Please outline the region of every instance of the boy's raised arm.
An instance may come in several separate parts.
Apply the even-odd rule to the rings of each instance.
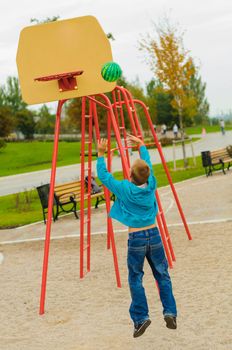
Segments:
[[[120,197],[121,193],[123,192],[122,185],[122,181],[119,181],[115,179],[111,173],[109,173],[106,167],[104,156],[104,154],[107,148],[107,140],[105,139],[101,139],[98,144],[98,152],[97,167],[97,171],[98,177],[104,186],[105,186],[113,193],[118,197]]]
[[[136,143],[139,147],[140,154],[140,158],[146,162],[150,168],[151,172],[153,172],[152,166],[149,153],[143,141],[139,138],[132,135],[128,134],[128,141]]]

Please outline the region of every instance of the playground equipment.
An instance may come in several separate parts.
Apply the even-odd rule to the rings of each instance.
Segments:
[[[62,107],[68,99],[82,97],[81,164],[81,195],[80,218],[80,278],[83,278],[86,272],[90,271],[91,245],[91,182],[88,180],[88,189],[87,210],[86,215],[84,206],[85,188],[85,177],[91,178],[92,170],[92,151],[93,133],[100,140],[100,130],[98,122],[99,107],[104,110],[107,120],[107,132],[108,142],[107,167],[111,172],[112,160],[112,152],[116,149],[111,146],[112,131],[114,133],[121,159],[124,178],[129,179],[130,157],[126,136],[127,130],[143,139],[143,136],[136,109],[136,105],[140,106],[147,120],[167,176],[189,239],[191,236],[177,194],[170,175],[147,108],[143,102],[132,98],[128,90],[104,79],[100,73],[105,63],[113,61],[109,42],[101,27],[95,18],[89,16],[28,27],[21,32],[17,56],[18,69],[23,99],[30,104],[53,101],[58,100],[51,173],[48,212],[45,241],[39,314],[44,314],[51,226],[53,201],[60,126],[60,119]],[[158,192],[156,190],[156,195],[159,211],[157,219],[169,266],[172,267],[175,256]],[[117,286],[121,287],[120,276],[112,220],[107,216],[107,247],[112,249]],[[105,187],[106,210],[109,214],[111,204],[109,191]],[[88,155],[87,168],[85,161],[86,151]],[[105,92],[111,92],[111,97],[106,97]]]

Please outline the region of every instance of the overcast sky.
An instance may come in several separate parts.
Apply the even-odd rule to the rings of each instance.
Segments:
[[[141,36],[153,32],[152,22],[156,22],[167,13],[171,13],[171,18],[174,22],[178,22],[181,28],[185,30],[184,41],[185,48],[190,50],[192,56],[200,67],[200,71],[202,78],[207,84],[206,94],[211,107],[210,114],[215,115],[222,111],[227,112],[232,109],[232,77],[232,0],[226,0],[142,0],[32,0],[0,0],[0,84],[4,84],[8,75],[17,75],[17,69],[15,60],[20,30],[24,27],[30,25],[30,18],[42,19],[58,15],[63,19],[87,15],[92,15],[97,18],[106,33],[112,32],[116,40],[112,42],[112,47],[114,60],[122,67],[125,77],[130,81],[138,77],[143,87],[152,77],[152,73],[144,61],[141,53],[138,49],[138,42]]]

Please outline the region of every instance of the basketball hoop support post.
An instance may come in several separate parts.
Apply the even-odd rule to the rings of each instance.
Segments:
[[[52,161],[52,166],[50,180],[50,187],[48,205],[48,213],[45,238],[44,251],[43,267],[42,276],[41,292],[40,303],[40,307],[39,314],[42,315],[44,314],[44,310],[46,291],[47,274],[48,266],[48,262],[50,243],[51,224],[52,220],[52,211],[53,207],[54,191],[56,172],[56,167],[58,150],[58,146],[60,127],[60,119],[62,107],[66,100],[59,100],[58,103],[56,118],[55,130],[54,141]]]

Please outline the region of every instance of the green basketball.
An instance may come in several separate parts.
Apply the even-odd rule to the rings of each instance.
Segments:
[[[113,62],[108,62],[104,64],[101,71],[101,76],[102,74],[103,79],[109,82],[113,82],[115,81],[121,76],[122,72],[121,68],[120,67],[117,63]]]

